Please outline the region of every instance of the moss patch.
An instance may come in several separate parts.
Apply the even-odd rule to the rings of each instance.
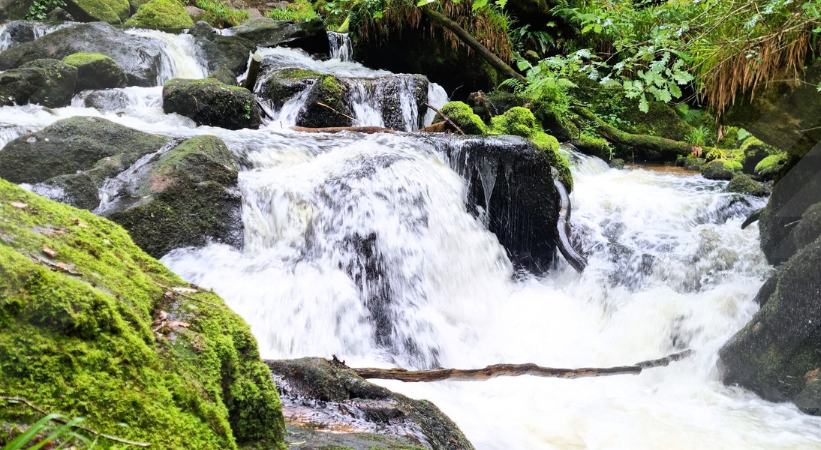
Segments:
[[[471,107],[465,103],[460,101],[452,101],[445,104],[441,109],[442,114],[458,125],[466,134],[479,135],[487,134],[489,130],[487,126],[478,115],[474,113]],[[437,120],[443,120],[440,116]]]
[[[126,26],[141,28],[164,30],[165,31],[179,31],[183,29],[190,28],[194,25],[193,21],[183,6],[176,0],[152,0],[139,7],[135,15],[126,22]]]
[[[283,422],[277,392],[266,366],[259,360],[256,344],[247,326],[212,293],[193,289],[156,261],[137,248],[122,228],[93,214],[38,197],[0,179],[0,391],[24,397],[50,411],[86,418],[86,425],[102,432],[151,443],[151,448],[235,449],[239,446],[283,448]],[[0,422],[25,423],[33,419],[30,411],[14,405],[0,407]]]
[[[304,0],[296,0],[296,1],[289,3],[282,7],[278,7],[271,10],[267,13],[267,17],[277,20],[285,21],[302,22],[310,21],[319,18],[319,16],[315,10],[311,2]]]
[[[786,153],[778,153],[766,157],[759,162],[754,168],[754,172],[757,177],[764,179],[774,179],[787,165],[789,158]]]
[[[80,19],[88,21],[102,21],[114,24],[119,24],[123,21],[128,18],[130,11],[130,5],[128,0],[67,0],[67,6],[69,11]]]

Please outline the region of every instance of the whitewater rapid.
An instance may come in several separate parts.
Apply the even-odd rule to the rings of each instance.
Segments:
[[[0,107],[0,144],[69,116],[96,115],[147,132],[182,138],[202,134],[217,134],[246,164],[238,181],[243,200],[244,249],[217,244],[171,252],[162,261],[189,281],[213,289],[250,324],[264,358],[338,355],[350,365],[475,368],[489,364],[531,362],[554,367],[611,366],[655,358],[686,348],[696,351],[691,358],[637,375],[569,380],[530,377],[500,378],[482,382],[407,383],[378,381],[395,391],[432,401],[454,420],[478,449],[821,449],[821,418],[801,414],[793,405],[768,403],[741,389],[723,386],[716,369],[717,349],[757,311],[753,297],[770,270],[758,248],[758,228],[739,229],[745,214],[765,204],[763,200],[722,193],[725,182],[710,181],[694,174],[665,173],[639,168],[613,170],[597,159],[571,152],[574,161],[573,224],[591,263],[581,276],[560,260],[545,277],[516,273],[497,239],[463,204],[469,188],[439,146],[403,135],[308,135],[290,132],[282,115],[261,129],[232,131],[195,125],[190,119],[161,112],[161,86],[79,94],[70,107],[51,109],[34,106]],[[134,31],[166,43],[168,62],[159,82],[175,76],[204,77],[203,62],[189,40],[162,33]],[[317,70],[365,77],[386,75],[345,60],[347,52],[339,50],[339,59],[319,63],[291,50],[274,49],[267,52]],[[369,269],[361,257],[362,244],[378,251],[386,284],[363,283]],[[389,289],[391,303],[381,306],[368,303],[377,288]],[[442,103],[447,97],[442,88],[431,87],[429,101]],[[389,325],[372,321],[376,306],[390,318]],[[380,340],[375,337],[385,325],[389,332]]]

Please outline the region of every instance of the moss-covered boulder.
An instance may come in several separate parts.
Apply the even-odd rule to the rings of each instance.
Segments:
[[[242,87],[229,85],[212,78],[200,80],[176,79],[168,81],[163,88],[163,110],[167,113],[177,113],[193,119],[197,124],[215,126],[230,129],[257,128],[260,124],[260,109],[253,94],[248,90]]]
[[[231,152],[219,138],[212,136],[199,136],[187,140],[164,153],[150,167],[135,188],[120,194],[126,199],[121,203],[129,206],[114,211],[109,217],[126,228],[136,243],[150,254],[159,257],[176,248],[203,245],[212,240],[237,245],[241,245],[242,235],[240,208],[241,200],[237,192],[237,167]]]
[[[193,27],[194,23],[181,3],[177,0],[152,0],[139,7],[134,15],[125,22],[126,26],[139,28],[154,29],[172,32],[176,32]]]
[[[754,168],[753,172],[757,178],[764,180],[773,180],[779,177],[779,176],[786,168],[790,158],[784,153],[778,153],[776,154],[772,154],[759,161]]]
[[[743,155],[742,166],[743,173],[752,174],[755,172],[755,168],[762,160],[771,155],[779,153],[777,150],[766,144],[758,138],[751,136],[744,141],[739,148]]]
[[[725,192],[735,193],[763,197],[769,195],[770,189],[765,184],[755,180],[747,174],[735,174],[731,180],[725,188]]]
[[[740,172],[742,167],[740,162],[728,159],[715,159],[704,165],[702,169],[702,175],[706,178],[714,180],[731,180],[736,172]]]
[[[65,57],[62,62],[77,69],[77,83],[76,90],[79,91],[91,89],[95,90],[125,87],[127,83],[127,78],[124,72],[113,59],[100,53],[86,52],[78,52]]]
[[[283,448],[284,425],[277,391],[267,367],[259,359],[256,343],[246,324],[215,295],[190,286],[133,244],[127,232],[113,222],[30,193],[6,181],[0,179],[0,391],[22,397],[46,411],[85,418],[84,425],[96,431],[146,443],[155,449],[196,449]],[[26,424],[39,419],[41,415],[22,404],[0,407],[0,422]],[[117,443],[101,438],[97,445],[105,449]]]
[[[72,16],[76,20],[84,22],[96,22],[100,21],[115,24],[120,24],[129,17],[130,11],[129,0],[65,0],[65,8]]]
[[[308,448],[349,448],[344,446],[346,441],[363,442],[376,440],[375,444],[353,448],[382,448],[464,450],[473,449],[472,445],[454,423],[434,405],[428,401],[411,399],[369,382],[341,363],[318,358],[303,358],[294,360],[269,361],[268,364],[275,376],[283,380],[283,403],[286,414],[292,411],[297,414],[306,407],[313,409],[307,427],[349,430],[340,436],[327,437]],[[358,419],[347,421],[337,413],[341,410]],[[320,440],[303,429],[301,431],[309,441]]]
[[[7,70],[17,68],[30,61],[46,58],[60,59],[78,52],[90,52],[99,53],[109,56],[124,70],[128,77],[129,85],[146,86],[156,86],[162,65],[163,56],[161,44],[155,40],[127,33],[106,23],[97,22],[73,25],[48,34],[34,41],[17,45],[0,54],[0,70]]]
[[[441,113],[448,119],[456,124],[465,134],[474,135],[483,135],[489,133],[489,128],[476,113],[475,114],[471,107],[465,103],[460,101],[450,101],[440,108]],[[438,115],[435,121],[441,121],[446,119]]]
[[[60,61],[51,59],[41,59],[25,63],[20,67],[0,73],[0,106],[33,103],[49,107],[68,106],[75,91],[77,82],[77,69]]]
[[[123,171],[143,156],[158,150],[170,140],[166,137],[156,136],[122,126],[101,118],[85,117],[75,117],[59,121],[37,132],[22,136],[8,143],[0,152],[0,177],[16,183],[38,184],[50,187],[56,199],[82,208],[95,209],[100,203],[99,190],[105,180]]]
[[[555,137],[544,132],[533,113],[525,107],[512,107],[501,115],[492,117],[490,134],[519,136],[529,139],[536,147],[545,152],[551,165],[558,173],[558,177],[569,191],[573,189],[573,181],[568,159],[560,151],[559,142]]]

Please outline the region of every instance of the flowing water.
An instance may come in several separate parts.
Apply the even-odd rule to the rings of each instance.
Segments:
[[[591,263],[581,276],[560,260],[546,277],[516,273],[496,237],[464,206],[468,188],[456,164],[445,156],[446,137],[420,139],[408,134],[301,134],[288,131],[286,122],[273,120],[259,130],[232,131],[196,125],[188,119],[162,113],[159,87],[80,94],[69,108],[46,109],[36,106],[0,107],[0,143],[70,116],[95,115],[141,130],[182,138],[199,134],[216,134],[247,163],[238,180],[243,199],[244,249],[217,244],[173,251],[162,261],[191,282],[214,289],[250,324],[265,358],[338,355],[352,365],[474,368],[490,364],[531,362],[554,367],[609,366],[656,358],[688,347],[696,351],[691,358],[637,375],[569,380],[530,377],[500,378],[482,382],[404,383],[385,381],[379,383],[412,397],[430,399],[452,418],[479,449],[737,449],[821,449],[821,419],[800,413],[793,405],[768,403],[743,390],[723,386],[716,370],[717,349],[757,311],[753,297],[770,270],[759,250],[757,228],[739,229],[745,215],[765,202],[723,193],[724,184],[696,176],[640,169],[612,170],[599,160],[569,151],[574,161],[573,223]],[[147,32],[143,33],[176,46],[163,78],[200,75],[201,61],[187,39]],[[340,60],[316,61],[288,49],[271,49],[264,52],[330,73],[361,78],[391,75]],[[447,100],[443,90],[429,87],[428,103]],[[141,165],[136,164],[117,178],[124,186]],[[291,107],[300,107],[297,95]]]

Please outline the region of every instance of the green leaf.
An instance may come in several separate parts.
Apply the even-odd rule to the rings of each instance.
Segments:
[[[473,11],[477,11],[481,9],[486,7],[488,4],[488,0],[473,0],[472,5],[472,9]]]
[[[666,85],[670,93],[673,97],[678,99],[682,96],[682,92],[678,85],[676,83],[670,82]]]
[[[60,414],[51,414],[42,418],[26,430],[26,431],[10,442],[4,447],[4,450],[19,450],[31,442],[48,424],[52,420],[60,417]]]
[[[504,9],[508,1],[509,0],[496,0],[496,2],[495,2],[498,7]]]
[[[437,0],[418,0],[417,4],[417,7],[422,7],[435,2]]]

